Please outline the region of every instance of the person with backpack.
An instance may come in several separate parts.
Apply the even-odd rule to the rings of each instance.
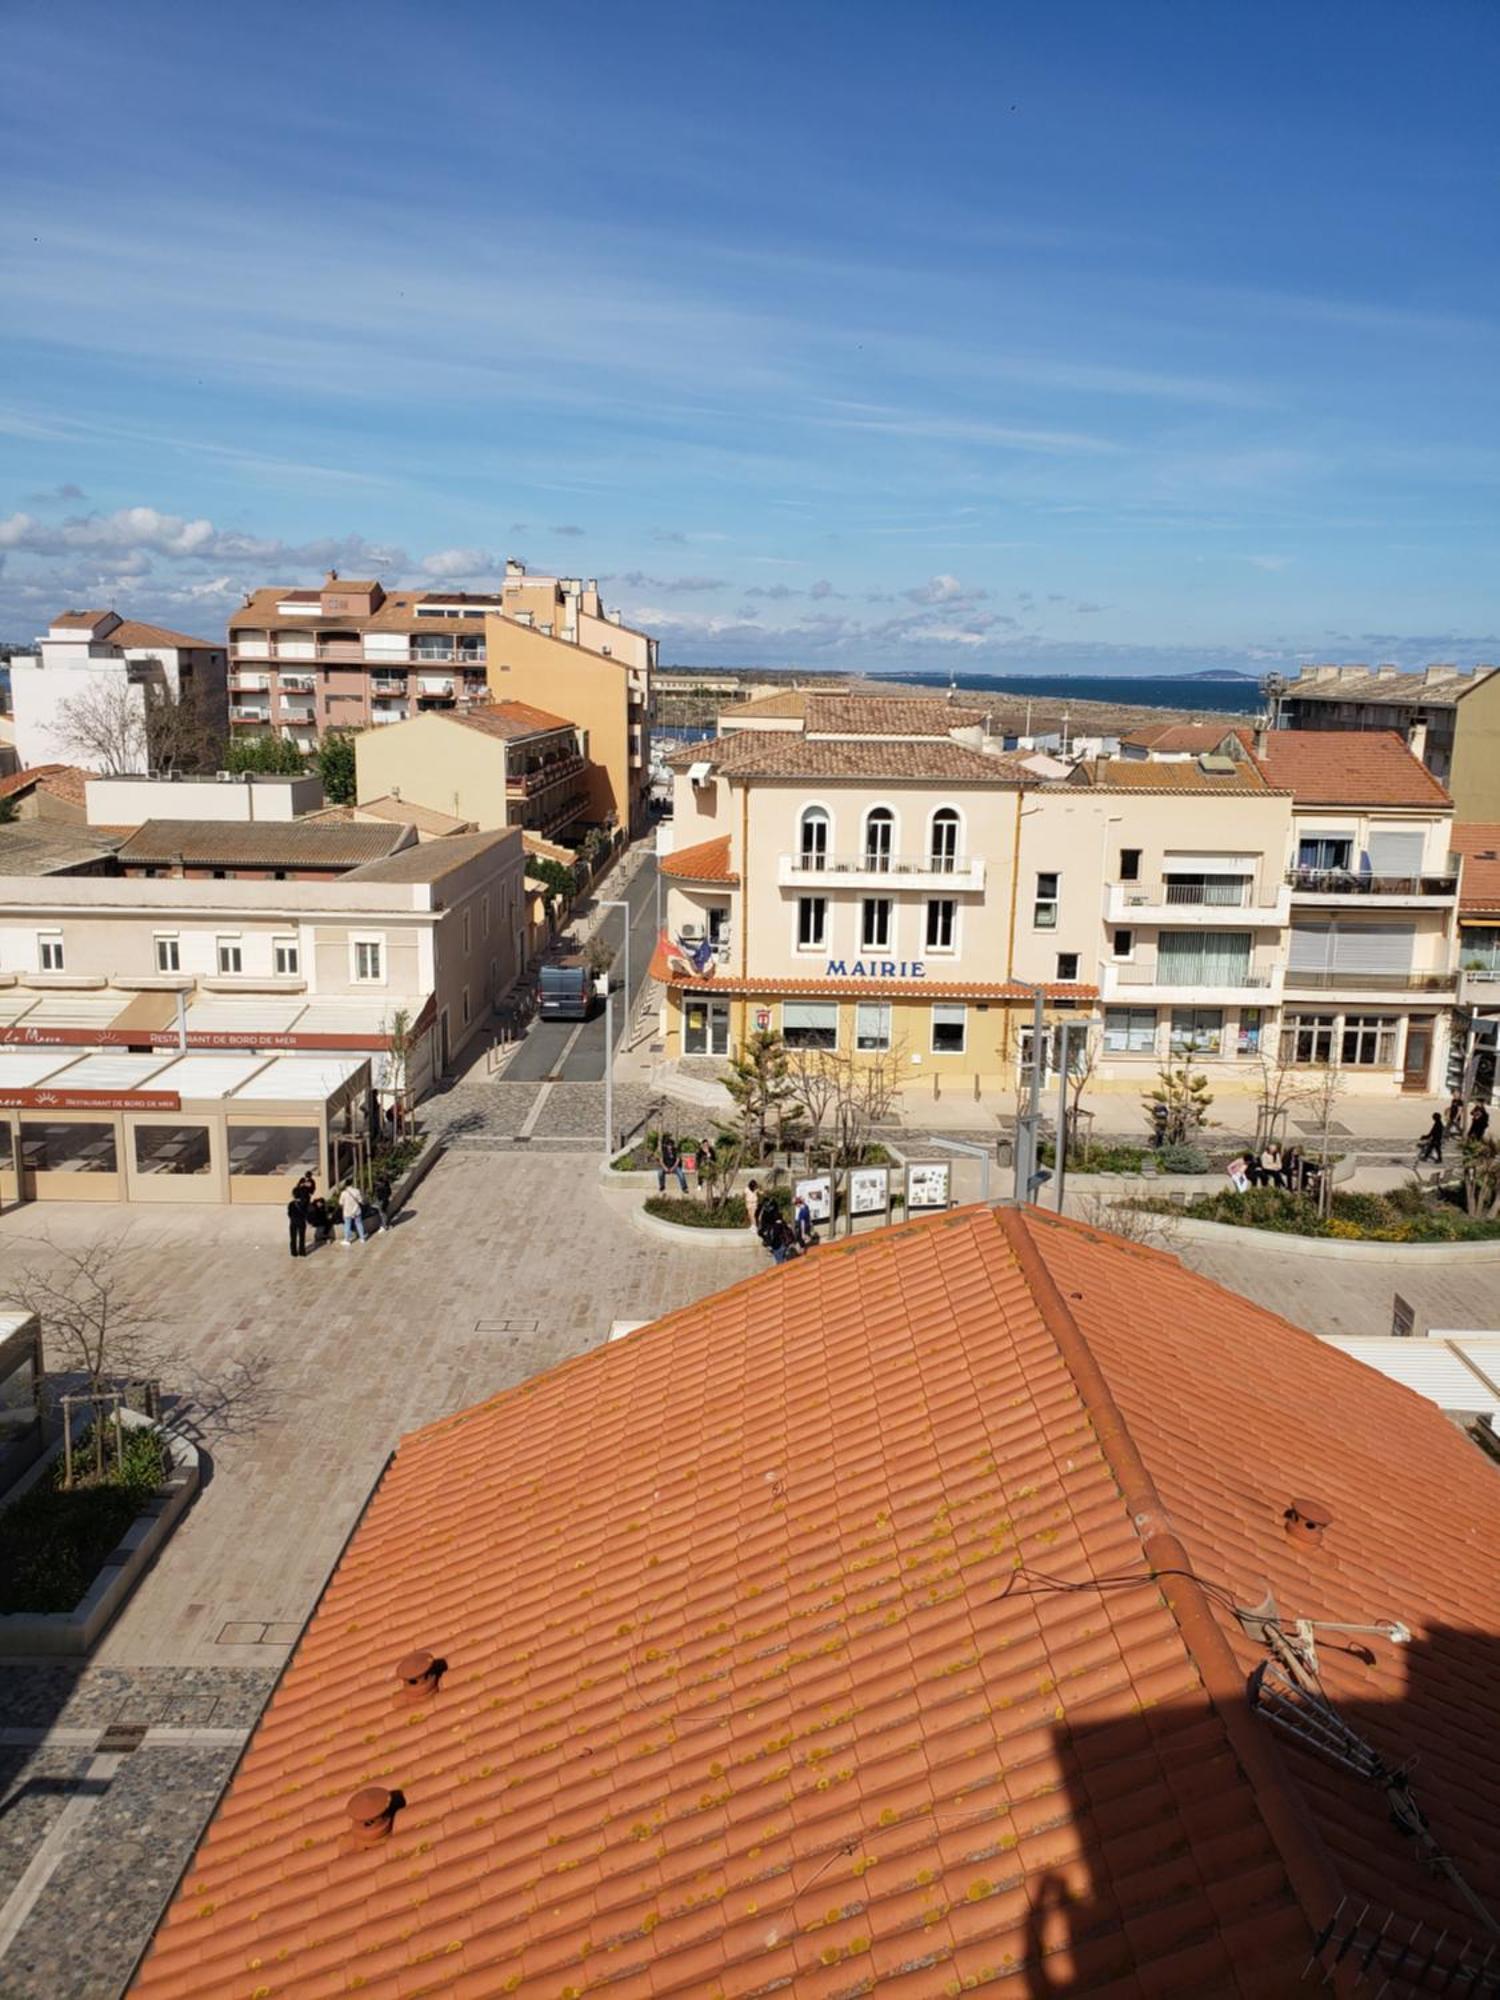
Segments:
[[[764,1239],[775,1263],[783,1264],[797,1257],[800,1253],[796,1236],[779,1207],[772,1206],[769,1211],[769,1220]]]
[[[810,1205],[805,1193],[799,1193],[796,1198],[794,1210],[794,1234],[799,1251],[811,1247],[817,1242]]]

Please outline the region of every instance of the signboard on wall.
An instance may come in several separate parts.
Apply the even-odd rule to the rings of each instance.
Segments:
[[[906,1205],[908,1214],[927,1210],[946,1209],[949,1204],[950,1162],[943,1161],[925,1163],[909,1162],[906,1171]]]
[[[886,1214],[889,1204],[889,1170],[885,1167],[865,1167],[851,1169],[849,1177],[849,1207],[852,1215]]]
[[[829,1222],[832,1218],[832,1177],[828,1173],[797,1180],[794,1185],[795,1197],[799,1203],[805,1199],[814,1222]]]
[[[0,1090],[0,1109],[137,1111],[144,1112],[176,1112],[181,1110],[180,1095],[175,1092],[114,1092],[99,1090],[33,1088]]]

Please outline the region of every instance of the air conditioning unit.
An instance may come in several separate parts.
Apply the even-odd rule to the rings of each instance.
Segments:
[[[701,941],[703,934],[702,927],[697,925],[683,925],[680,930],[680,936],[683,942],[696,942]]]

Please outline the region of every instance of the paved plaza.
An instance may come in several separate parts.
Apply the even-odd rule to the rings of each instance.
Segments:
[[[189,1514],[86,1668],[0,1662],[0,1993],[8,2000],[114,2000],[385,1460],[404,1432],[599,1344],[615,1319],[650,1319],[762,1267],[759,1252],[673,1245],[643,1234],[630,1218],[638,1193],[600,1183],[589,1121],[602,1120],[602,1084],[554,1083],[555,1118],[585,1129],[516,1141],[543,1084],[495,1083],[475,1074],[426,1107],[433,1127],[447,1126],[450,1146],[391,1235],[347,1250],[331,1244],[301,1263],[287,1257],[281,1210],[26,1208],[0,1218],[0,1281],[101,1234],[117,1239],[158,1300],[165,1383],[187,1397],[184,1415],[206,1452],[206,1482]],[[1430,1324],[1479,1326],[1495,1319],[1495,1267],[1436,1256],[1430,1267],[1363,1267],[1318,1256],[1277,1258],[1274,1245],[1225,1248],[1182,1242],[1183,1260],[1316,1331],[1379,1332],[1389,1326],[1392,1290],[1400,1289]],[[959,1197],[977,1194],[977,1166],[964,1160],[954,1174]]]

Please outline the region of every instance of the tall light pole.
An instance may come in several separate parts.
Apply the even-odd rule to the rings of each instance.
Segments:
[[[631,907],[627,899],[601,899],[598,908],[620,908],[624,913],[624,1002],[623,1031],[628,1032],[631,1014],[630,967],[630,949]],[[613,1042],[607,1038],[609,1056],[613,1054]]]
[[[604,1153],[606,1160],[612,1155],[614,1142],[613,1125],[613,1030],[612,985],[607,980],[605,1015],[606,1043],[604,1055]]]
[[[1037,1190],[1050,1175],[1039,1163],[1045,987],[1022,981],[1011,981],[1015,985],[1032,994],[1034,1001],[1028,1110],[1017,1115],[1016,1142],[1014,1152],[1014,1199],[1024,1205],[1034,1200]]]

